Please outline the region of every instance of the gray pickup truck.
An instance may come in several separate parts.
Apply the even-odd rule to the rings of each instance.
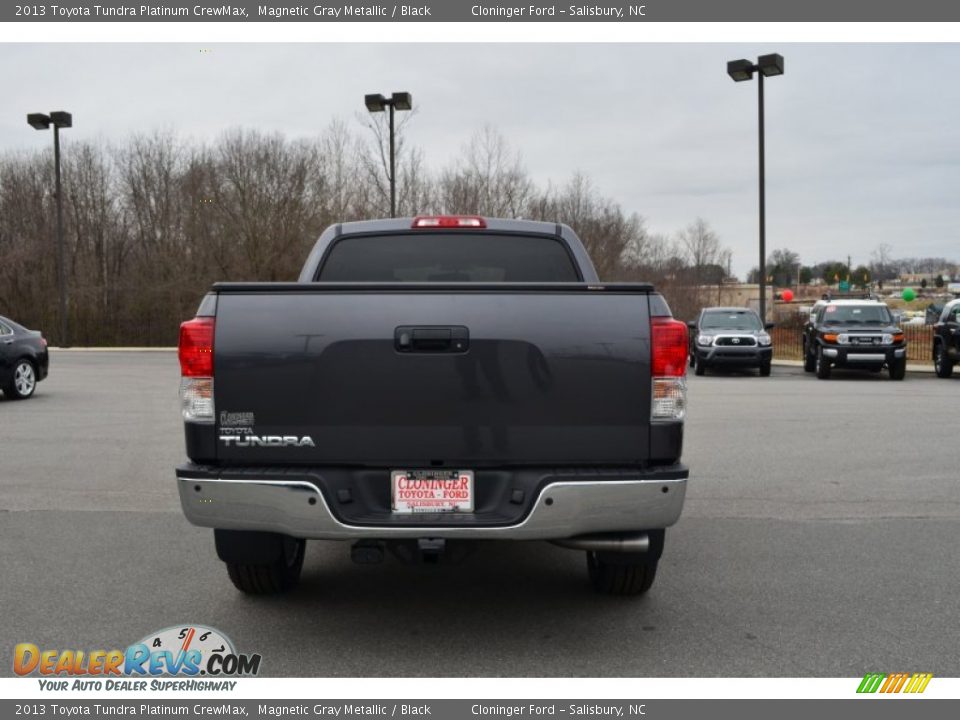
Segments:
[[[665,529],[679,520],[689,471],[680,461],[686,400],[687,326],[672,318],[666,302],[650,285],[601,283],[580,240],[563,224],[462,216],[434,216],[336,224],[321,234],[296,283],[216,283],[180,331],[181,397],[188,462],[175,470],[183,511],[192,524],[214,529],[216,550],[237,589],[251,594],[289,590],[300,579],[306,539],[348,540],[356,562],[379,562],[387,551],[412,562],[457,558],[481,540],[539,540],[586,552],[589,576],[597,592],[637,596],[650,588],[663,550]]]

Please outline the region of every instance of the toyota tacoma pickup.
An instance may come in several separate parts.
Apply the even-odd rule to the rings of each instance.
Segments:
[[[710,307],[702,310],[697,320],[687,323],[691,330],[690,363],[698,376],[703,375],[709,367],[757,367],[761,377],[770,377],[773,350],[771,337],[767,331],[774,327],[774,323],[763,323],[757,313],[751,309],[731,307]]]
[[[586,553],[588,575],[598,593],[626,595],[644,594],[653,583],[668,527],[680,518],[689,470],[680,462],[686,401],[687,325],[672,318],[666,301],[648,284],[601,283],[583,245],[568,226],[550,223],[458,215],[338,223],[322,233],[296,282],[216,283],[180,331],[181,399],[188,463],[175,469],[181,505],[190,523],[214,529],[215,548],[236,588],[247,593],[278,593],[295,586],[301,573],[306,539],[349,541],[355,562],[380,562],[386,550],[409,562],[457,558],[483,540],[546,541]]]

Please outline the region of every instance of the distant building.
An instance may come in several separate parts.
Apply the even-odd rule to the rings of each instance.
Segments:
[[[737,307],[749,307],[759,312],[759,284],[753,283],[729,283],[725,282],[720,285],[700,285],[699,290],[700,301],[706,305]],[[770,285],[766,285],[766,303],[768,308],[772,308],[774,301],[774,288]]]

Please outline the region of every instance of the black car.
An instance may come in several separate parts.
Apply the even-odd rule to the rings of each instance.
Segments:
[[[960,362],[960,300],[953,300],[945,305],[938,320],[934,326],[933,345],[933,361],[937,376],[941,378],[950,378],[953,372],[954,365]]]
[[[886,367],[892,380],[902,380],[906,374],[907,348],[903,331],[897,324],[888,307],[883,302],[868,300],[835,300],[817,308],[804,330],[803,343],[804,370],[815,373],[820,380],[830,378],[832,367],[862,369],[878,372]]]
[[[687,323],[691,330],[689,360],[697,375],[703,375],[709,367],[758,367],[760,375],[765,377],[771,375],[772,345],[770,335],[766,332],[773,327],[773,323],[764,324],[757,313],[751,309],[732,307],[710,307],[702,310],[697,320]]]
[[[38,331],[31,331],[0,315],[0,388],[8,399],[24,399],[30,397],[36,389],[36,384],[48,376],[49,358],[46,341]]]

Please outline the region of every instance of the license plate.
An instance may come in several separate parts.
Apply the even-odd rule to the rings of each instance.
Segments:
[[[397,514],[451,512],[472,512],[474,508],[474,472],[467,470],[392,470],[391,478],[392,511]]]

